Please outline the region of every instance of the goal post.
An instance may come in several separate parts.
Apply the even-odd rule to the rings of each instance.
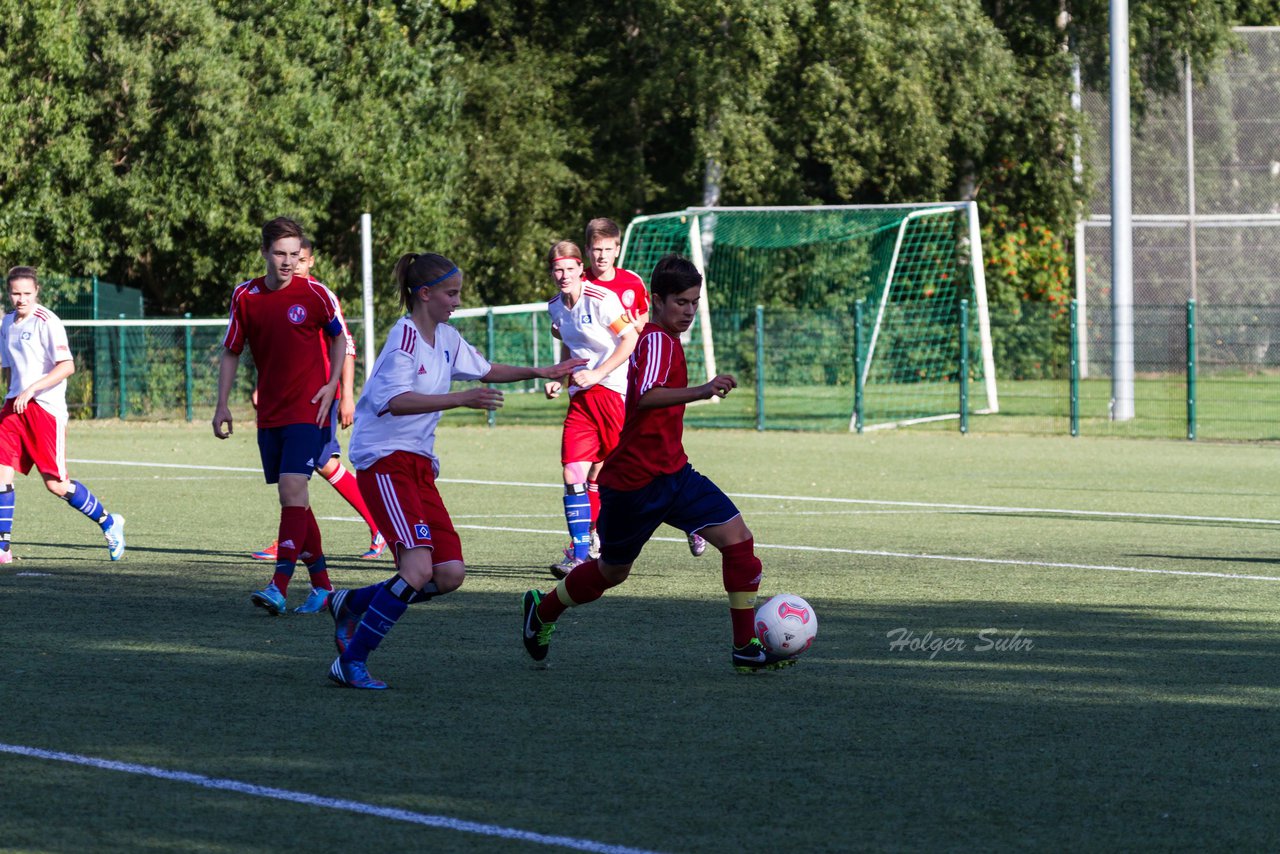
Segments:
[[[800,396],[831,400],[843,397],[848,429],[867,429],[960,417],[961,334],[976,357],[965,366],[966,378],[982,389],[974,399],[974,415],[999,411],[980,233],[975,202],[917,204],[783,207],[701,207],[635,218],[625,233],[619,264],[646,278],[661,255],[676,251],[690,258],[703,274],[705,295],[689,343],[697,336],[701,347],[690,348],[690,370],[714,375],[715,369],[765,374],[768,387],[786,386]],[[767,348],[747,348],[735,342],[757,306],[762,306],[769,325]],[[967,301],[974,328],[960,330],[960,302]],[[869,326],[859,334],[853,327],[859,301]],[[861,373],[862,396],[855,401],[855,369]],[[756,366],[757,352],[763,353],[764,363]]]

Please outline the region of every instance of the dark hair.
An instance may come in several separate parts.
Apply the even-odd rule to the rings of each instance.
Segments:
[[[393,275],[400,293],[402,303],[407,310],[411,310],[413,294],[422,287],[432,287],[444,281],[460,271],[454,263],[444,256],[436,253],[406,253],[396,263]]]
[[[565,258],[573,258],[577,260],[581,263],[583,260],[581,249],[572,241],[568,240],[560,240],[553,244],[547,255],[547,261],[548,267],[552,267],[558,259]]]
[[[262,230],[262,249],[267,251],[275,241],[284,238],[297,238],[301,241],[305,239],[302,227],[295,221],[286,217],[278,217],[263,225]]]
[[[300,240],[300,248],[306,250],[314,252],[314,246],[312,241],[308,237],[303,236]]]
[[[695,265],[689,259],[673,253],[662,256],[656,264],[651,275],[649,287],[652,294],[664,299],[670,295],[683,292],[691,288],[701,286],[703,278]]]
[[[39,283],[36,268],[29,266],[15,266],[9,269],[7,276],[7,285],[18,279],[28,278],[32,280],[38,291],[39,287]]]
[[[619,227],[613,220],[603,217],[591,219],[587,224],[585,231],[585,245],[590,248],[594,239],[601,237],[620,239],[622,233]]]

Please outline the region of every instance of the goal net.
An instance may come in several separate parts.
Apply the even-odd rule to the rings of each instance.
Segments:
[[[687,345],[691,376],[727,372],[756,381],[758,403],[798,419],[793,427],[820,426],[804,419],[835,420],[857,430],[960,417],[964,407],[975,413],[994,413],[998,406],[976,205],[968,202],[912,205],[749,208],[706,207],[637,218],[628,226],[619,263],[647,280],[658,258],[673,251],[690,258],[704,274],[704,294]]]

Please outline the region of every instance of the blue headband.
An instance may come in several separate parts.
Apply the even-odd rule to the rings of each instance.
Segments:
[[[422,288],[428,288],[438,284],[449,278],[454,274],[459,272],[457,267],[453,266],[449,271],[437,278],[414,287],[410,292],[416,292]]]

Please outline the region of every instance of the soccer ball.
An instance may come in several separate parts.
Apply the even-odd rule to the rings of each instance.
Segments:
[[[777,654],[792,656],[800,654],[810,647],[817,635],[818,621],[813,607],[803,598],[794,594],[784,593],[772,597],[757,609],[755,620],[757,636],[767,649]]]

